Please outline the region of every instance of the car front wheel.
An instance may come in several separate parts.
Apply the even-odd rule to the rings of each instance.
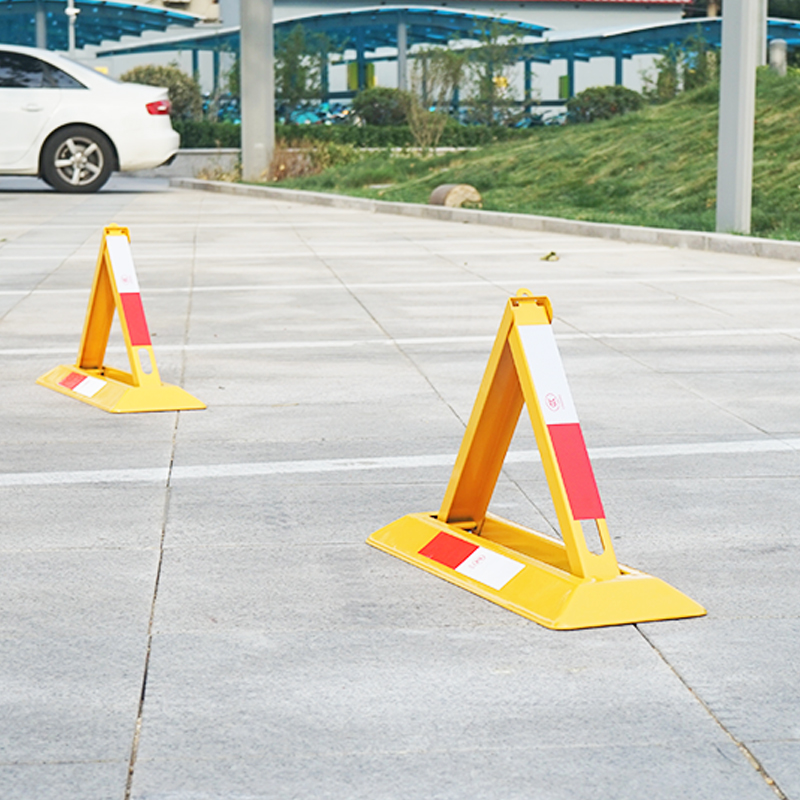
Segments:
[[[70,126],[54,133],[46,143],[42,151],[41,170],[43,179],[58,192],[87,193],[98,191],[106,182],[112,172],[114,155],[110,142],[101,132],[87,126]]]

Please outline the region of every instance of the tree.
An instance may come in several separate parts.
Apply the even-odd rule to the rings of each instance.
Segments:
[[[237,53],[233,62],[229,69],[224,75],[225,82],[228,90],[232,96],[239,98],[241,95],[240,70],[240,55]]]
[[[516,36],[502,36],[501,25],[494,20],[482,33],[480,46],[470,51],[470,75],[473,81],[474,95],[470,98],[476,122],[486,125],[501,125],[507,121],[514,103],[510,77],[512,68],[518,63],[520,55],[520,42]]]
[[[520,55],[520,42],[516,36],[502,37],[501,25],[494,20],[482,33],[480,39],[480,46],[469,51],[469,66],[475,92],[471,100],[476,121],[488,125],[502,124],[506,122],[514,103],[511,90],[510,71],[518,63]]]
[[[672,42],[655,61],[655,66],[657,74],[655,85],[655,99],[662,102],[673,99],[678,93],[680,89],[680,77],[683,55],[679,46]]]
[[[303,25],[298,23],[286,34],[276,37],[275,46],[275,94],[285,108],[291,109],[303,101],[314,99],[321,96],[321,83],[323,60],[327,58],[328,46],[328,38],[321,34],[307,35]],[[240,74],[240,58],[238,54],[226,77],[229,92],[236,97],[241,97]]]
[[[319,36],[308,37],[302,24],[297,23],[286,35],[276,37],[275,56],[275,89],[276,97],[280,98],[286,107],[293,108],[303,101],[319,97],[321,93],[321,58],[324,43]]]
[[[134,67],[120,76],[121,81],[167,88],[171,107],[171,116],[177,119],[198,119],[202,112],[202,95],[199,85],[195,79],[187,75],[174,62],[167,66],[151,65],[145,65]]]
[[[713,80],[716,76],[717,57],[715,52],[709,48],[707,40],[698,32],[688,37],[684,42],[682,58],[682,67],[683,89],[687,91],[705,86]]]
[[[426,89],[428,99],[432,99],[436,109],[446,113],[455,100],[455,94],[463,80],[465,75],[468,61],[468,53],[465,49],[433,48],[425,53]]]
[[[661,51],[661,55],[654,62],[655,78],[649,73],[643,73],[643,94],[653,102],[666,102],[676,97],[679,92],[699,88],[708,84],[717,78],[718,54],[709,47],[698,26],[697,32],[687,37],[681,45],[673,43]]]
[[[467,60],[466,51],[443,48],[430,48],[416,52],[412,74],[412,89],[407,110],[408,123],[416,144],[424,151],[437,146],[446,125],[455,92],[463,76]]]

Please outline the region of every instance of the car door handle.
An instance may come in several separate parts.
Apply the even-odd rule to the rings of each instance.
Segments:
[[[35,112],[43,110],[43,106],[33,103],[29,103],[29,104],[22,106],[22,110],[31,112]]]

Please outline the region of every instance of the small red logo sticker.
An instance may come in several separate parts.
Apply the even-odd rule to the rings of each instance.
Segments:
[[[550,393],[545,396],[545,401],[547,405],[550,410],[555,411],[564,408],[564,405],[561,396]]]

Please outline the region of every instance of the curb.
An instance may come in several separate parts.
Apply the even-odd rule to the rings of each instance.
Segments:
[[[317,205],[335,208],[392,214],[421,218],[590,237],[689,249],[794,261],[800,261],[800,242],[786,241],[727,234],[588,222],[536,215],[465,209],[386,201],[332,194],[185,178],[171,178],[170,185],[174,187]]]

